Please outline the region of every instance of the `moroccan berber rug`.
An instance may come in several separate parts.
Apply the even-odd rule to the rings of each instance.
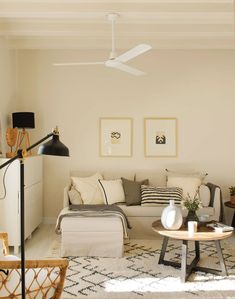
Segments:
[[[158,264],[159,257],[162,240],[137,240],[126,241],[125,248],[125,254],[123,258],[74,257],[68,257],[69,264],[62,298],[71,298],[84,299],[97,298],[102,299],[111,298],[129,299],[161,298],[209,298],[213,299],[230,298],[235,298],[235,249],[227,242],[222,242],[224,256],[229,275],[226,277],[200,272],[193,273],[185,284],[180,282],[180,270],[172,267]],[[220,269],[216,249],[213,242],[201,242],[201,259],[200,264],[208,267]],[[181,242],[173,240],[169,244],[165,258],[170,260],[179,262],[181,258]],[[55,257],[59,255],[59,243],[55,242],[50,249],[50,256]],[[189,260],[194,257],[194,250],[192,246],[189,251]]]

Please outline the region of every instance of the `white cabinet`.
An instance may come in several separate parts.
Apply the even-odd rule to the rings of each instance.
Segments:
[[[16,254],[20,245],[20,164],[19,160],[15,160],[8,168],[5,177],[6,196],[4,199],[0,199],[0,231],[6,231],[8,234],[10,246],[13,246]],[[25,238],[26,240],[39,225],[42,221],[43,202],[42,163],[42,157],[40,156],[25,157],[24,167],[25,173]],[[3,177],[7,166],[0,170],[0,198],[2,198],[4,194],[4,190]],[[10,159],[0,158],[0,164],[6,163],[5,162]]]

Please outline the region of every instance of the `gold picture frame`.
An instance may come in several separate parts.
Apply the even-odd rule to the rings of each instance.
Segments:
[[[106,117],[99,119],[99,153],[101,157],[131,157],[133,150],[133,119],[126,117]]]
[[[177,130],[178,124],[176,118],[168,117],[164,118],[152,117],[144,118],[144,149],[145,157],[177,157],[178,153],[178,139]]]

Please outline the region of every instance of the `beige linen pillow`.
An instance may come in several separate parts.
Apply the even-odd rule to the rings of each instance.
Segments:
[[[102,194],[99,187],[98,186],[98,181],[99,179],[103,179],[102,175],[98,173],[95,174],[89,177],[71,177],[72,183],[76,190],[81,194],[81,198],[84,204],[103,204],[104,202]]]
[[[202,183],[202,178],[194,176],[168,176],[167,185],[167,187],[178,187],[183,189],[183,197],[185,198],[189,193],[190,197],[194,197],[199,187]]]
[[[73,186],[72,186],[70,190],[68,192],[69,200],[71,204],[76,205],[83,204],[83,203],[80,192]]]

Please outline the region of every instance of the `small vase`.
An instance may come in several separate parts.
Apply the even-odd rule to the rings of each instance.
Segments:
[[[170,200],[170,204],[165,208],[164,209],[161,216],[161,222],[163,226],[165,229],[174,230],[178,230],[181,226],[183,222],[183,219],[181,210],[179,207],[175,206],[174,200]]]
[[[189,221],[195,221],[199,222],[199,219],[197,215],[195,210],[188,210],[188,213],[185,219],[185,226],[188,222]]]

